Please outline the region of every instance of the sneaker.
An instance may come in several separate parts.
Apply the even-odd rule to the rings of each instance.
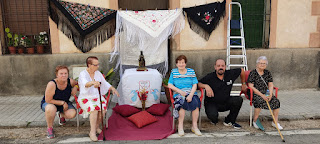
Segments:
[[[61,117],[60,113],[58,113],[59,121],[59,125],[65,125],[66,123],[66,121],[64,117]]]
[[[202,134],[198,128],[195,129],[191,128],[191,131],[196,134],[196,135],[201,136]]]
[[[242,126],[236,123],[234,123],[232,124],[233,128],[237,129],[241,129],[242,127]]]
[[[51,128],[48,128],[47,133],[47,138],[51,139],[55,137],[52,126]]]
[[[178,135],[180,136],[184,136],[184,134],[185,134],[183,129],[178,129]]]
[[[279,130],[283,130],[283,128],[278,122],[277,125],[279,129]],[[276,128],[276,126],[274,122],[272,122],[272,126]]]
[[[226,126],[232,126],[232,124],[233,123],[229,122],[224,121],[223,124]]]
[[[253,122],[253,126],[257,129],[259,129],[263,131],[265,130],[261,123],[260,122],[258,118],[256,122]]]

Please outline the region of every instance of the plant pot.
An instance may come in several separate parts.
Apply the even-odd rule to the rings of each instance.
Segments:
[[[31,47],[27,48],[27,53],[30,54],[34,54],[34,47]]]
[[[37,48],[37,53],[39,54],[43,54],[44,52],[44,46],[42,45],[38,45]]]
[[[24,52],[24,48],[23,47],[19,47],[18,50],[18,54],[23,54]]]
[[[8,47],[10,54],[16,54],[16,48],[17,47],[12,46]]]
[[[162,84],[165,90],[165,92],[168,104],[171,104],[171,100],[170,96],[169,87],[167,85],[163,84]]]

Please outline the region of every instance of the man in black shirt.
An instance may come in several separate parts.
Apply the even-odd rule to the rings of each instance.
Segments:
[[[216,124],[218,121],[218,112],[223,112],[229,110],[231,111],[223,123],[226,126],[232,126],[240,130],[241,126],[235,122],[241,107],[243,101],[242,97],[236,96],[230,96],[231,89],[234,82],[240,75],[241,79],[242,86],[241,87],[242,91],[246,91],[245,75],[244,70],[241,68],[226,70],[226,65],[224,59],[217,59],[214,68],[216,68],[214,72],[208,74],[199,81],[198,87],[206,89],[206,94],[204,102],[205,110],[207,117],[212,121],[210,122]]]

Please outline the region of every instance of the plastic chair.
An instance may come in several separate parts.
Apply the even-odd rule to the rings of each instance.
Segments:
[[[75,100],[76,104],[77,116],[76,115],[77,123],[77,128],[79,131],[79,113],[81,109],[81,108],[78,102],[78,96],[76,95],[74,95]],[[108,106],[110,98],[110,89],[108,92],[107,98],[104,94],[103,96],[106,100],[106,106],[108,109]],[[107,125],[107,121],[108,121],[106,117],[106,127]],[[78,90],[79,92],[79,87],[77,83]]]
[[[252,102],[253,96],[253,92],[252,87],[251,89],[248,85],[248,77],[251,71],[249,70],[247,71],[245,71],[245,78],[247,87],[248,87],[246,91],[245,92],[241,91],[240,93],[240,97],[243,93],[247,99],[250,100],[250,127],[252,126],[253,116],[253,107]],[[275,91],[275,93],[276,99],[278,96],[278,89],[279,91],[278,87],[274,87]],[[250,93],[250,98],[247,93],[248,89]]]
[[[202,88],[198,88],[199,91],[201,92],[200,101],[199,117],[198,121],[199,129],[201,129],[201,114],[200,109],[201,111],[202,102],[204,94],[204,90]],[[171,103],[171,113],[172,111],[171,115],[173,116],[174,102],[173,93],[172,94],[172,89],[169,88],[170,97]],[[175,127],[175,118],[173,117],[173,122],[172,127],[173,131]]]

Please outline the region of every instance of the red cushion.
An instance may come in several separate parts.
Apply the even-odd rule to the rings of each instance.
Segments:
[[[140,111],[139,109],[129,105],[120,105],[116,106],[112,109],[119,114],[124,117],[127,117],[132,115]]]
[[[160,116],[164,115],[166,111],[167,111],[170,106],[169,104],[165,104],[159,103],[161,104],[154,104],[150,107],[147,109],[147,112],[151,113],[151,114]]]
[[[149,124],[156,122],[158,120],[155,117],[146,111],[142,111],[140,112],[135,114],[127,118],[132,122],[139,128],[143,127]]]

